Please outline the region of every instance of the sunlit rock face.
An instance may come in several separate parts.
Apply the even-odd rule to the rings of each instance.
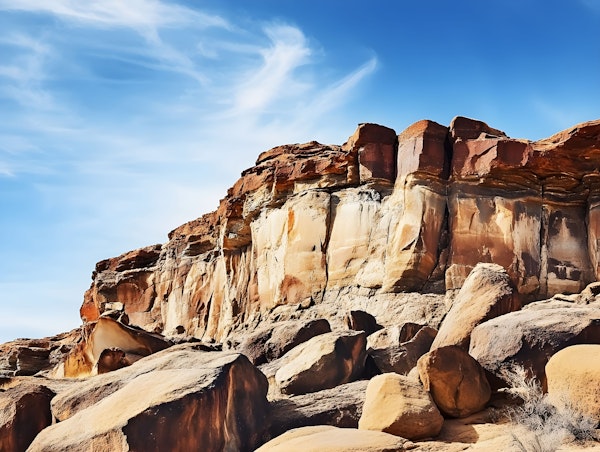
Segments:
[[[418,121],[399,135],[388,127],[362,123],[343,146],[309,143],[279,146],[261,154],[254,167],[244,171],[215,211],[172,230],[167,243],[137,250],[98,263],[81,309],[82,319],[92,321],[107,310],[122,309],[132,323],[153,332],[183,333],[206,339],[224,340],[232,331],[244,324],[256,324],[264,315],[282,305],[304,306],[367,291],[371,303],[376,303],[378,294],[389,298],[406,291],[437,292],[459,288],[479,261],[502,265],[524,302],[544,298],[563,292],[579,292],[600,273],[600,121],[586,122],[541,141],[514,139],[480,121],[457,116],[448,127],[429,121]]]

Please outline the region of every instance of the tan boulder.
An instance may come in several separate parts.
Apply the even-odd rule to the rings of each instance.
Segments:
[[[468,350],[472,330],[478,325],[492,318],[521,309],[521,304],[508,274],[502,267],[496,264],[484,263],[478,263],[470,273],[452,304],[451,308],[442,323],[431,348],[433,349],[449,345],[456,345]]]
[[[559,407],[565,406],[577,412],[590,417],[600,424],[600,345],[590,344],[581,344],[564,348],[551,357],[545,367],[549,400]]]
[[[300,320],[280,321],[264,326],[249,334],[245,333],[244,338],[236,350],[248,357],[253,364],[258,365],[279,358],[293,348],[310,339],[315,336],[330,332],[331,328],[327,319],[317,319],[305,321]]]
[[[259,443],[267,427],[268,403],[266,399],[267,385],[265,377],[242,355],[234,353],[196,351],[193,344],[183,344],[145,358],[127,367],[110,373],[89,378],[63,396],[60,420],[69,414],[68,418],[43,430],[30,446],[30,451],[148,450],[188,451],[193,450],[253,450]],[[66,413],[66,407],[72,408]]]
[[[502,379],[502,368],[518,365],[523,367],[545,387],[546,383],[545,366],[551,356],[567,346],[585,343],[600,344],[600,326],[598,308],[591,305],[578,305],[573,303],[555,300],[530,303],[521,310],[484,322],[475,328],[472,333],[469,353],[489,372],[497,377],[498,381],[492,382],[494,387],[501,387],[505,383]]]
[[[482,410],[490,399],[491,390],[483,368],[466,352],[458,346],[446,346],[434,350],[424,355],[418,360],[417,367],[425,389],[429,391],[438,408],[445,414],[452,417],[464,417]]]
[[[349,332],[335,332],[319,335],[296,347],[284,355],[285,363],[275,374],[275,380],[281,392],[287,394],[303,394],[329,388],[355,380],[360,377],[363,371],[366,358],[366,337],[364,332],[347,331]]]
[[[365,403],[359,423],[359,429],[381,431],[412,440],[421,439],[436,436],[441,430],[444,420],[431,398],[430,394],[424,390],[421,384],[410,379],[394,373],[386,373],[372,378],[367,387]]]
[[[38,433],[52,423],[52,417],[50,407],[50,402],[55,393],[46,387],[32,382],[23,382],[14,387],[4,390],[0,390],[0,451],[13,452],[25,451]]]
[[[382,432],[326,426],[301,427],[291,430],[261,446],[256,452],[390,452],[410,450],[413,444],[405,439]]]

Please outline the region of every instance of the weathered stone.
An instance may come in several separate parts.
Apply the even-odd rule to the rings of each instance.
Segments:
[[[598,425],[600,418],[600,345],[592,344],[581,344],[564,348],[551,357],[545,367],[549,400],[560,408],[567,407],[594,420]]]
[[[293,348],[310,339],[315,336],[330,332],[331,330],[328,320],[323,319],[303,321],[295,320],[280,322],[261,328],[246,336],[241,343],[236,349],[248,357],[253,364],[258,365],[279,358]]]
[[[268,404],[266,399],[267,385],[265,377],[242,355],[234,353],[196,351],[193,344],[184,344],[168,349],[145,358],[125,368],[106,374],[92,377],[63,394],[53,406],[53,412],[61,422],[45,429],[36,437],[29,450],[34,451],[135,450],[165,450],[178,451],[201,450],[253,450],[259,443],[267,426]]]
[[[330,426],[313,426],[293,429],[261,446],[256,452],[392,452],[410,450],[414,444],[402,438],[382,432],[345,428],[338,428]]]
[[[4,390],[0,390],[0,450],[8,452],[16,452],[25,451],[38,433],[52,423],[52,417],[50,409],[50,402],[55,393],[41,384],[23,382],[14,387]]]
[[[370,314],[364,311],[356,310],[351,310],[345,319],[346,322],[346,326],[350,329],[357,331],[364,331],[366,334],[368,336],[382,328],[382,326],[378,324],[376,318]]]
[[[343,148],[357,153],[358,157],[360,183],[375,182],[382,182],[393,183],[396,175],[396,134],[394,130],[377,124],[366,123],[360,124],[355,132],[344,145]]]
[[[421,439],[436,436],[441,430],[444,420],[431,398],[430,394],[424,390],[421,384],[395,373],[386,373],[374,377],[370,380],[367,388],[365,403],[359,423],[360,429],[381,431],[412,440]]]
[[[42,372],[45,373],[49,371],[61,361],[70,351],[80,339],[80,330],[76,329],[69,332],[41,339],[19,339],[0,345],[0,376],[9,376],[32,375]]]
[[[410,340],[402,343],[393,343],[387,346],[373,347],[368,347],[367,351],[368,355],[372,358],[377,368],[383,373],[392,372],[403,375],[408,374],[416,365],[418,360],[421,356],[429,351],[438,331],[433,328],[425,326],[421,328]],[[373,341],[373,343],[379,343],[383,342],[380,338]],[[402,334],[398,335],[399,340]]]
[[[456,345],[468,351],[470,340],[470,334],[477,325],[495,317],[520,309],[521,304],[508,275],[503,268],[495,264],[478,264],[469,275],[454,301],[447,315],[444,319],[437,335],[432,345],[432,349],[450,345]]]
[[[317,336],[291,350],[284,357],[286,363],[275,373],[275,381],[283,394],[304,394],[334,387],[355,380],[360,377],[363,371],[366,357],[366,337],[364,332],[333,332]]]
[[[466,352],[458,346],[445,346],[434,350],[422,356],[418,361],[417,368],[425,389],[429,391],[438,408],[445,414],[452,417],[464,417],[482,410],[490,399],[491,390],[483,368]]]
[[[81,377],[91,375],[100,369],[104,372],[122,367],[129,364],[140,356],[146,356],[169,347],[171,343],[160,335],[146,332],[123,324],[109,317],[100,317],[96,322],[88,324],[83,333],[84,338],[67,356],[56,373],[57,376],[72,377]],[[103,352],[112,349],[117,349],[124,354],[122,358],[118,357],[119,353]],[[104,353],[104,360],[98,368],[98,361]],[[131,359],[125,357],[125,353],[135,357]]]
[[[271,420],[270,437],[276,437],[289,430],[306,426],[329,425],[341,428],[357,428],[365,400],[365,394],[368,382],[367,380],[360,380],[355,382],[340,385],[333,388],[307,394],[278,399],[271,402]]]
[[[424,325],[411,322],[407,322],[403,324],[391,326],[384,328],[370,335],[367,339],[367,348],[370,349],[385,348],[391,346],[396,346],[408,341],[411,340]]]
[[[496,387],[502,384],[502,368],[518,365],[522,366],[545,387],[546,379],[544,368],[550,357],[567,346],[585,343],[600,344],[600,314],[597,307],[577,305],[562,301],[550,300],[548,301],[531,303],[519,311],[510,313],[482,323],[473,330],[471,337],[470,354],[489,372],[500,379],[492,384]]]

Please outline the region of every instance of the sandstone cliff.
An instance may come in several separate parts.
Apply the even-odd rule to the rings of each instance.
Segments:
[[[460,287],[477,262],[490,262],[504,266],[523,301],[539,300],[559,293],[580,292],[587,284],[598,279],[600,267],[600,120],[584,123],[540,141],[515,140],[481,122],[457,116],[448,127],[429,121],[419,121],[398,135],[394,130],[374,124],[362,124],[343,146],[310,143],[280,146],[260,154],[256,162],[228,191],[217,210],[172,230],[167,243],[139,249],[98,263],[80,311],[83,321],[95,321],[108,310],[121,311],[133,323],[150,331],[192,335],[205,340],[224,340],[234,328],[257,323],[277,306],[307,306],[346,297],[374,304],[382,300],[399,300],[409,291],[442,293]]]

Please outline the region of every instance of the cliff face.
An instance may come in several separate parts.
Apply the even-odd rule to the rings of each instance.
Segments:
[[[223,340],[235,326],[255,321],[279,305],[306,305],[344,297],[367,296],[376,304],[378,296],[393,297],[407,291],[441,292],[459,288],[477,262],[495,262],[506,269],[524,301],[540,299],[564,292],[578,292],[600,275],[600,120],[584,123],[537,142],[513,139],[481,122],[457,116],[448,128],[431,121],[419,121],[398,135],[391,129],[373,124],[362,124],[343,146],[327,146],[314,142],[276,147],[260,155],[254,167],[246,170],[220,203],[219,209],[172,231],[166,244],[146,247],[98,263],[80,311],[83,321],[92,321],[107,310],[123,310],[130,322],[152,331],[181,332],[207,339]]]

